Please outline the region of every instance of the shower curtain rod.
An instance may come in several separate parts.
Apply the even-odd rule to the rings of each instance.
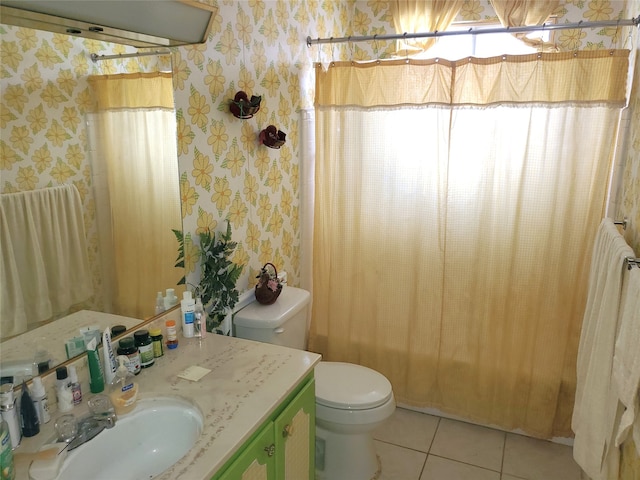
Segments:
[[[329,44],[351,42],[362,42],[366,41],[407,39],[440,37],[462,35],[473,35],[493,33],[520,33],[536,31],[567,29],[577,29],[605,27],[638,26],[640,23],[640,16],[630,19],[588,22],[581,21],[576,23],[556,24],[547,24],[532,26],[510,27],[480,28],[470,28],[466,30],[425,32],[415,33],[373,35],[323,38],[312,39],[309,35],[306,42],[308,47],[314,44]]]
[[[94,63],[98,61],[113,59],[129,58],[136,57],[156,55],[158,56],[171,54],[171,51],[167,50],[159,50],[161,51],[145,52],[141,52],[124,54],[106,55],[98,55],[94,53],[90,54],[91,59]]]

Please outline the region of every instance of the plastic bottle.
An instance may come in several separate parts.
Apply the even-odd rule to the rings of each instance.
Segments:
[[[142,330],[139,330],[134,333],[134,338],[135,346],[138,348],[140,356],[140,362],[141,368],[148,368],[154,365],[154,357],[152,341],[149,334],[149,331],[145,329]]]
[[[4,480],[14,480],[16,475],[15,471],[12,448],[12,443],[8,425],[6,421],[2,420],[0,422],[0,466],[1,470],[0,477]]]
[[[39,421],[41,425],[48,423],[51,419],[49,411],[48,397],[40,376],[33,378],[31,388],[31,396],[35,406]]]
[[[117,359],[119,363],[115,376],[110,386],[110,391],[109,395],[112,403],[115,409],[116,415],[120,416],[129,412],[135,407],[138,391],[138,385],[133,374],[129,370],[126,364],[129,358],[121,354]]]
[[[160,328],[150,328],[149,332],[152,341],[154,358],[158,358],[164,356],[163,345],[163,339],[162,332]]]
[[[130,372],[135,375],[139,374],[141,370],[141,363],[139,349],[135,345],[135,340],[131,337],[126,337],[119,341],[119,346],[116,353],[120,356],[124,356],[128,359],[126,365]]]
[[[79,382],[75,366],[69,366],[68,368],[70,384],[70,388],[72,393],[73,403],[75,405],[79,405],[82,400],[82,395],[81,386]]]
[[[20,409],[20,416],[22,433],[24,437],[32,437],[36,435],[40,432],[40,426],[37,413],[36,408],[32,400],[26,385],[26,381],[23,381],[22,386]]]
[[[164,299],[162,293],[163,292],[158,291],[157,293],[155,309],[155,314],[157,315],[165,311],[165,306]]]
[[[70,412],[73,408],[73,395],[70,388],[70,380],[68,377],[67,367],[61,366],[56,369],[56,392],[58,408],[58,412]]]
[[[166,327],[167,339],[166,345],[168,349],[173,349],[177,348],[179,343],[177,337],[176,326],[174,320],[167,320],[165,324]]]
[[[183,294],[183,300],[181,301],[182,323],[182,333],[185,338],[192,338],[194,335],[195,302],[190,291],[184,291]]]
[[[0,406],[1,416],[8,426],[12,448],[16,448],[20,443],[22,436],[17,411],[13,388],[13,384],[8,383],[0,386]]]
[[[201,338],[205,338],[207,333],[206,326],[206,314],[200,297],[197,297],[195,305],[194,336]]]
[[[168,310],[172,307],[178,303],[178,299],[173,288],[168,288],[170,289],[166,289],[166,295],[164,298],[164,303],[165,311]]]
[[[94,336],[87,344],[87,357],[89,369],[89,384],[91,393],[99,393],[105,390],[105,382],[104,371],[100,360],[97,342],[96,338]]]

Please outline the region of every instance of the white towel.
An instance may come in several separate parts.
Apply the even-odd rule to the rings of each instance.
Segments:
[[[56,315],[64,313],[73,305],[89,299],[93,293],[83,218],[82,202],[78,190],[72,185],[0,195],[1,256],[0,277],[0,331],[3,338],[23,332],[30,325],[37,324]]]
[[[620,446],[626,439],[635,422],[636,425],[633,436],[640,456],[640,424],[636,420],[639,402],[638,395],[640,387],[640,268],[632,267],[625,279],[621,305],[619,331],[615,346],[613,365],[613,374],[616,390],[620,401],[626,409],[623,414],[617,430],[615,445]]]
[[[582,328],[577,361],[577,378],[576,395],[572,420],[572,428],[575,433],[573,453],[575,460],[585,472],[594,480],[607,480],[617,477],[617,466],[619,462],[619,450],[615,448],[608,448],[613,442],[618,403],[617,396],[612,384],[612,368],[623,277],[626,257],[633,256],[633,252],[610,219],[605,219],[601,222],[596,236],[591,265],[587,303]]]

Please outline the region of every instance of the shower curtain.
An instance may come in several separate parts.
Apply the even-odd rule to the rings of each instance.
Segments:
[[[628,55],[626,51],[597,52],[593,51],[460,60],[395,61],[366,64],[346,62],[316,72],[316,138],[313,264],[313,298],[310,349],[322,353],[327,360],[356,362],[374,368],[389,377],[398,401],[415,407],[432,408],[479,422],[527,432],[538,437],[571,436],[570,422],[575,388],[575,360],[584,305],[592,239],[603,214],[608,178],[620,110],[624,105]]]
[[[89,116],[94,152],[100,158],[94,164],[94,178],[106,177],[108,212],[109,218],[99,223],[110,229],[102,248],[105,279],[105,288],[112,290],[113,310],[121,315],[144,319],[155,315],[156,292],[175,287],[181,275],[179,270],[171,268],[177,255],[178,245],[172,229],[182,230],[176,139],[176,126],[171,73],[137,73],[89,77],[89,81],[97,100],[97,111]],[[111,249],[103,249],[110,243]]]

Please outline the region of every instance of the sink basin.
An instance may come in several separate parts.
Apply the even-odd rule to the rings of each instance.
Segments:
[[[158,397],[152,398],[140,399],[133,411],[118,418],[116,425],[112,428],[103,430],[98,436],[70,452],[64,462],[57,478],[62,479],[122,480],[151,479],[170,467],[184,456],[192,447],[200,436],[203,426],[203,417],[199,409],[193,404],[186,400],[174,397]]]

